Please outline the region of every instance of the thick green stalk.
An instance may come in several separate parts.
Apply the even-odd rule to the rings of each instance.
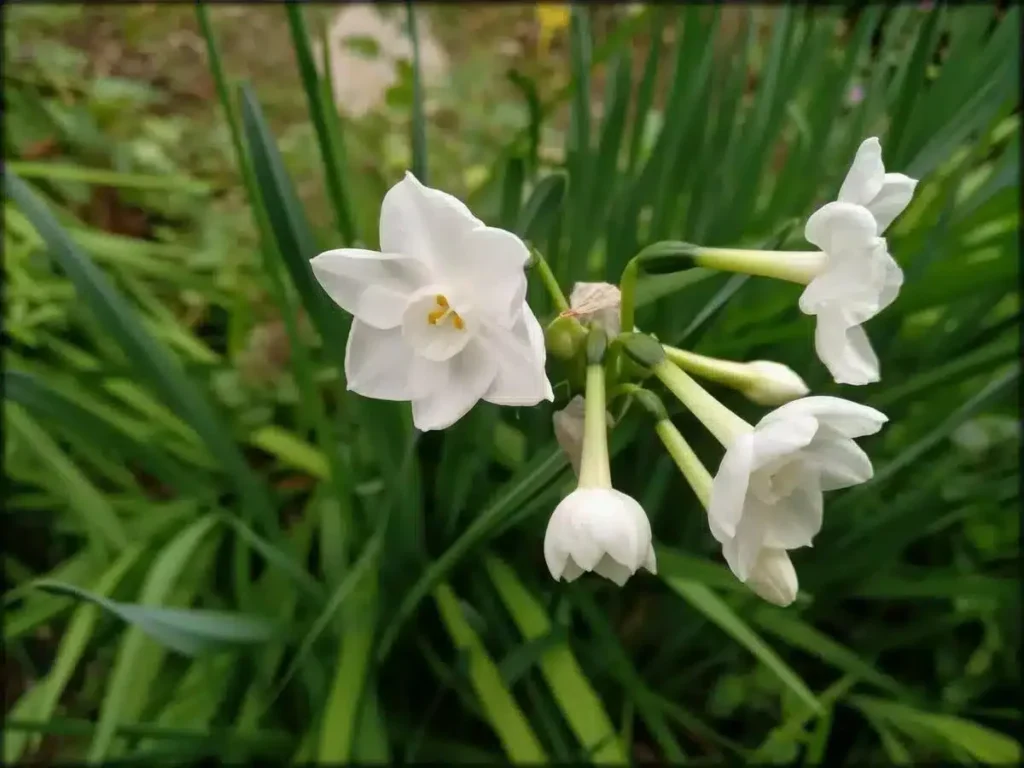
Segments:
[[[667,418],[656,422],[655,430],[670,455],[679,468],[694,491],[698,499],[705,509],[709,508],[713,478],[704,466],[676,427]]]
[[[611,488],[610,469],[607,436],[604,366],[599,362],[589,364],[587,370],[585,397],[584,435],[579,482],[580,488]]]
[[[705,390],[691,377],[667,359],[652,367],[652,371],[665,385],[712,433],[724,447],[728,448],[736,437],[752,429],[752,426],[736,415]]]

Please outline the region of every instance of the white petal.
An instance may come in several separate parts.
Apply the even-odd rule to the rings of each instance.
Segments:
[[[862,142],[838,194],[839,201],[865,205],[875,197],[882,188],[885,171],[882,159],[880,142],[875,136]]]
[[[782,404],[807,395],[810,391],[803,379],[789,367],[772,361],[759,360],[748,363],[746,367],[753,375],[752,382],[742,391],[746,397],[757,404],[771,406]]]
[[[575,563],[575,561],[570,557],[566,562],[561,574],[561,579],[568,583],[574,581],[582,575],[587,572]]]
[[[876,311],[880,311],[888,306],[895,300],[904,281],[904,272],[885,248],[883,253],[877,257],[877,262],[883,275],[881,288],[878,298]]]
[[[348,389],[366,397],[385,400],[406,401],[425,396],[436,384],[444,379],[444,369],[437,364],[416,355],[406,343],[399,328],[380,330],[355,318],[351,327],[346,348],[345,369]]]
[[[536,337],[531,331],[531,322],[539,331],[539,325],[528,306],[524,305],[523,313],[510,331],[496,326],[486,327],[481,337],[497,364],[497,376],[483,399],[494,404],[510,406],[531,406],[545,400],[553,401],[553,392],[545,371],[545,360],[546,354],[543,350],[543,335],[541,331],[539,349]]]
[[[756,563],[752,569],[746,582],[747,586],[759,596],[769,602],[782,607],[788,606],[795,600],[798,590],[798,582],[795,570],[788,554],[785,550],[765,547],[761,551]]]
[[[451,317],[444,317],[436,322],[431,322],[439,311],[443,311],[438,304],[438,298],[443,296],[441,287],[428,287],[411,296],[403,314],[401,331],[410,349],[419,355],[431,360],[440,362],[448,360],[463,351],[471,339],[478,334],[480,329],[460,316],[458,323]],[[457,307],[450,308],[457,311]]]
[[[427,395],[412,401],[413,425],[421,431],[445,429],[463,417],[482,397],[493,381],[496,373],[496,364],[492,356],[474,338],[463,351],[446,362],[442,382]]]
[[[821,427],[831,430],[846,438],[854,438],[877,433],[888,420],[883,413],[871,407],[833,396],[810,396],[787,404],[776,409],[775,413],[789,417],[797,415],[809,415],[817,419]],[[828,434],[823,435],[819,432],[820,437],[827,438]]]
[[[612,581],[618,586],[623,587],[633,573],[627,566],[620,563],[607,554],[605,554],[593,569],[593,572],[606,578]]]
[[[815,440],[807,452],[809,463],[814,465],[820,471],[820,482],[823,491],[837,490],[866,482],[873,476],[873,467],[870,459],[864,451],[851,439],[843,437],[829,427],[823,427],[817,438],[822,438],[822,434],[835,436]]]
[[[493,227],[481,227],[464,232],[458,241],[452,242],[448,250],[441,256],[438,269],[451,280],[458,283],[461,293],[467,296],[478,311],[485,313],[491,322],[510,327],[516,319],[527,291],[527,280],[524,268],[530,253],[522,240],[513,233]]]
[[[569,460],[575,475],[579,476],[584,428],[585,408],[585,402],[583,396],[577,394],[564,408],[554,413],[552,417],[554,431],[557,442]]]
[[[862,385],[880,381],[879,361],[864,330],[858,325],[851,325],[838,313],[822,313],[818,315],[815,336],[815,348],[819,358],[829,370],[835,382],[842,384]]]
[[[821,529],[823,516],[823,497],[816,472],[806,470],[801,481],[786,498],[773,505],[763,524],[763,543],[765,547],[792,549],[811,545],[813,538]]]
[[[718,529],[730,537],[734,535],[744,512],[744,503],[747,493],[753,459],[753,435],[747,434],[737,438],[726,452],[714,478],[708,512],[709,518],[713,519]]]
[[[447,193],[422,185],[412,173],[406,172],[405,177],[389,190],[382,203],[380,221],[380,244],[382,252],[401,253],[418,259],[428,266],[437,277],[439,266],[468,230],[484,226],[461,201]]]
[[[363,322],[381,329],[393,328],[400,323],[409,295],[425,284],[428,274],[421,263],[407,256],[356,249],[337,249],[322,253],[313,258],[310,263],[315,277],[326,292],[338,305]]]
[[[730,567],[741,581],[746,581],[762,550],[764,533],[763,524],[770,513],[770,508],[751,496],[748,500],[748,510],[738,526],[734,542],[734,561],[730,563]]]
[[[818,421],[811,416],[793,413],[781,417],[776,411],[765,416],[756,426],[753,438],[753,452],[750,471],[758,470],[790,455],[811,443],[818,428]]]
[[[805,224],[805,239],[817,246],[830,255],[835,251],[857,252],[872,246],[877,238],[875,218],[866,207],[846,202],[831,202],[814,212]]]
[[[889,226],[905,209],[909,204],[912,198],[918,182],[913,179],[902,174],[885,174],[883,183],[880,192],[866,205],[876,219],[878,234],[882,234]]]

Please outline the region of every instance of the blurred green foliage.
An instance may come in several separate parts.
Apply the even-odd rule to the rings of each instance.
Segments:
[[[552,60],[455,71],[447,86],[422,87],[417,57],[404,62],[382,108],[357,120],[337,111],[323,77],[322,9],[260,8],[291,57],[287,82],[235,70],[219,43],[236,30],[238,9],[199,10],[193,49],[206,52],[213,79],[198,99],[220,110],[191,111],[146,77],[86,75],[87,55],[60,35],[94,11],[74,6],[17,6],[5,26],[4,376],[6,761],[36,753],[55,759],[223,759],[666,762],[1017,762],[1020,758],[1019,422],[1019,8],[940,6],[851,7],[576,7]],[[912,205],[888,234],[907,279],[898,301],[868,326],[882,361],[882,382],[852,392],[832,384],[812,351],[813,320],[798,313],[795,286],[707,273],[645,277],[637,321],[671,343],[734,359],[772,358],[798,370],[816,393],[842,395],[883,409],[890,424],[866,445],[877,470],[871,483],[828,496],[825,526],[814,548],[795,553],[802,596],[786,610],[760,602],[723,567],[696,500],[642,417],[631,413],[612,433],[614,484],[643,502],[658,540],[659,576],[636,576],[622,591],[599,579],[552,583],[540,553],[546,517],[574,481],[552,437],[550,413],[566,401],[522,411],[481,405],[444,435],[416,435],[405,406],[347,395],[341,367],[348,318],[322,296],[307,263],[321,249],[357,242],[375,246],[379,199],[407,166],[424,168],[431,184],[460,194],[485,221],[516,230],[544,252],[566,290],[579,278],[616,280],[625,262],[647,243],[671,237],[711,245],[753,243],[833,197],[859,142],[880,135],[888,169],[923,179]],[[156,23],[171,28],[190,7],[124,10],[126,37]],[[720,455],[688,414],[675,418],[709,468]],[[544,321],[554,310],[531,275],[531,303]],[[747,419],[758,409],[727,392],[715,393]]]

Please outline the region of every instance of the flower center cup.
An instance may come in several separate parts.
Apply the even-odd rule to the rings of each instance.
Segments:
[[[411,298],[403,314],[402,325],[403,336],[417,354],[434,361],[448,360],[464,348],[473,334],[462,313],[456,310],[449,298],[449,293],[433,287],[416,292]]]

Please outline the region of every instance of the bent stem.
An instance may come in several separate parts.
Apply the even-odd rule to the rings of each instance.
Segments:
[[[699,501],[706,510],[709,506],[713,481],[712,477],[677,428],[667,419],[663,419],[656,423],[655,430],[670,455],[694,491]]]
[[[768,251],[701,247],[697,250],[695,262],[702,267],[723,271],[770,277],[805,285],[820,273],[826,264],[827,256],[821,251]]]
[[[611,484],[607,434],[604,368],[600,362],[588,364],[586,377],[585,400],[584,435],[578,488],[612,488]]]
[[[556,278],[550,268],[544,257],[536,249],[532,249],[533,262],[532,266],[536,268],[543,283],[559,313],[563,313],[570,310],[570,306],[561,289]]]
[[[665,385],[712,433],[719,442],[727,449],[736,437],[752,430],[752,426],[723,405],[685,372],[666,358],[653,367],[652,371]]]

